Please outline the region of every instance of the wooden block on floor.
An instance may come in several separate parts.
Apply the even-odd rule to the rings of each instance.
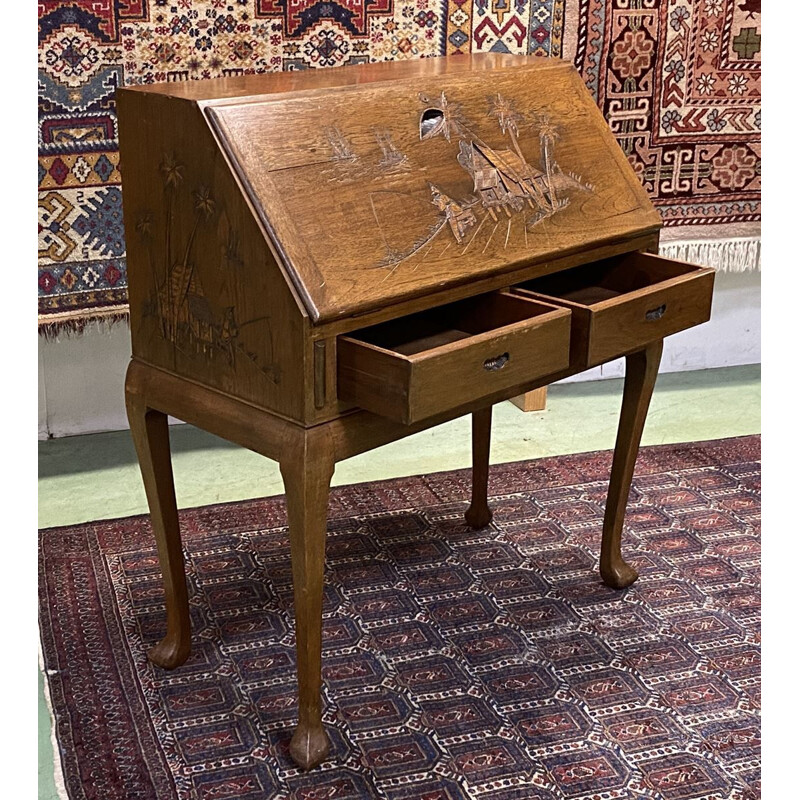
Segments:
[[[510,401],[523,411],[541,411],[546,410],[547,388],[546,386],[531,391],[513,398]]]

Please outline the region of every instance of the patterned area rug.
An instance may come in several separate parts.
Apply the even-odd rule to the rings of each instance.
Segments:
[[[760,0],[377,0],[39,0],[39,309],[44,332],[80,328],[88,319],[124,317],[127,293],[114,93],[119,85],[158,81],[195,79],[255,72],[316,68],[366,62],[492,51],[559,57],[574,61],[668,226],[680,239],[739,237],[735,243],[673,253],[725,268],[752,267],[756,263],[752,240],[760,215]]]
[[[288,758],[288,743],[296,718],[291,583],[283,500],[277,498],[190,510],[181,513],[190,582],[194,654],[186,665],[170,673],[151,666],[144,654],[164,630],[162,594],[148,521],[140,517],[42,531],[40,580],[42,643],[66,786],[71,799],[275,799],[522,800],[633,798],[752,800],[760,796],[759,647],[759,437],[644,449],[640,456],[625,532],[626,552],[642,577],[622,594],[604,587],[597,577],[597,558],[610,455],[606,452],[497,466],[491,470],[492,526],[473,532],[462,523],[470,477],[465,470],[335,489],[330,506],[324,634],[325,719],[332,741],[332,757],[311,774],[300,773]]]

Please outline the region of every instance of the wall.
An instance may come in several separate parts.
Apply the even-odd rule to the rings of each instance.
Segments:
[[[123,392],[124,376],[130,354],[129,332],[125,323],[107,329],[90,328],[79,336],[67,336],[57,340],[39,339],[39,438],[57,437],[127,428]],[[677,334],[666,340],[661,372],[670,372],[760,363],[760,272],[717,274],[711,321],[705,325]],[[576,376],[570,380],[593,380],[620,376],[625,372],[623,359]]]

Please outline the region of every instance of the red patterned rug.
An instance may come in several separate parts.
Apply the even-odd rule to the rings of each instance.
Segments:
[[[125,317],[127,297],[125,248],[114,92],[122,84],[198,79],[279,70],[292,70],[489,51],[565,58],[575,64],[666,223],[665,238],[692,242],[666,250],[668,255],[725,269],[754,268],[758,261],[758,224],[760,217],[760,144],[761,0],[440,0],[39,0],[39,245],[38,284],[40,323],[44,332],[81,328],[89,319]]]
[[[642,577],[622,594],[603,587],[597,576],[597,558],[610,455],[605,452],[502,465],[491,469],[494,522],[477,532],[463,525],[470,473],[458,471],[334,489],[330,505],[324,635],[325,719],[332,742],[332,757],[312,773],[300,773],[288,758],[288,741],[296,719],[291,584],[283,499],[276,498],[189,510],[181,514],[190,583],[194,654],[185,666],[169,673],[149,665],[144,652],[162,635],[164,616],[156,554],[146,517],[138,517],[41,531],[40,595],[42,644],[64,777],[70,800],[186,799],[411,800],[602,798],[741,800],[760,797],[759,646],[759,437],[643,449],[640,456],[625,529],[625,550]]]

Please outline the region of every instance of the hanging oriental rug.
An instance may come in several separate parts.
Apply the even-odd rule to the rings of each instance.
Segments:
[[[623,593],[608,589],[598,580],[597,561],[611,453],[604,452],[501,465],[490,470],[491,526],[475,532],[463,524],[471,477],[464,471],[337,488],[331,496],[324,610],[324,718],[332,744],[330,758],[307,775],[293,766],[287,750],[297,711],[289,548],[283,497],[181,511],[191,603],[193,656],[171,673],[150,665],[145,652],[164,632],[165,616],[155,545],[145,516],[45,530],[40,533],[40,614],[42,646],[65,790],[71,800],[322,800],[591,800],[755,800],[760,797],[759,437],[646,448],[640,454],[627,517],[623,549],[641,577]]]
[[[760,216],[760,0],[373,0],[39,0],[39,312],[44,332],[81,328],[89,320],[122,318],[126,313],[126,268],[114,92],[122,84],[196,79],[275,70],[290,70],[488,51],[560,57],[574,62],[664,219],[667,255],[727,269],[750,269],[759,264],[758,223]]]

